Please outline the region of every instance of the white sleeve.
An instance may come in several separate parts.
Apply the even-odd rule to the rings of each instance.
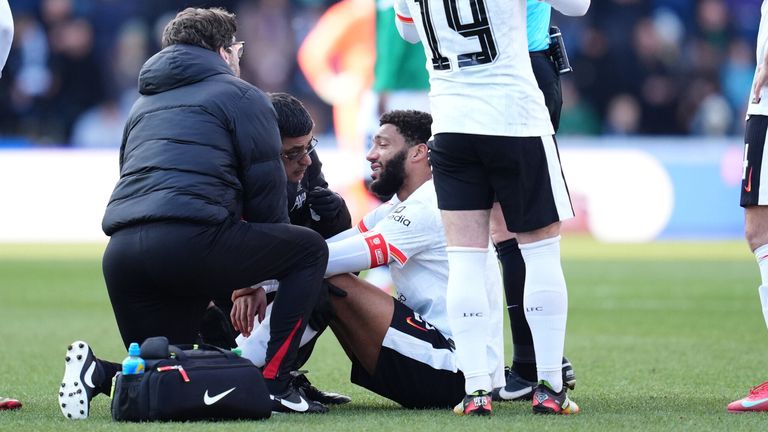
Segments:
[[[538,0],[548,3],[559,12],[567,16],[581,16],[585,15],[590,5],[590,0]]]
[[[338,242],[340,241],[356,235],[361,233],[358,227],[359,223],[358,225],[341,232],[327,239],[327,243]]]
[[[325,278],[338,274],[354,272],[360,271],[387,264],[389,257],[387,244],[382,235],[374,231],[368,231],[340,241],[332,242],[328,242],[329,256],[328,265],[325,274]]]
[[[435,242],[434,227],[439,225],[439,214],[429,211],[422,203],[405,201],[407,203],[400,203],[371,229],[357,235],[335,242],[328,240],[329,255],[328,266],[325,274],[326,278],[336,274],[354,272],[390,264],[403,266],[410,257],[433,246]]]
[[[401,37],[405,40],[413,44],[419,42],[420,40],[416,27],[410,14],[410,12],[407,6],[403,0],[396,0],[394,5],[395,13],[395,25]]]
[[[277,280],[271,279],[272,280],[268,280],[260,282],[251,286],[251,288],[258,288],[260,287],[264,289],[266,294],[267,293],[275,292],[277,291],[279,287],[279,283]]]
[[[9,0],[0,0],[0,78],[2,75],[2,69],[4,68],[11,46],[13,40],[14,28],[13,19],[8,1]]]

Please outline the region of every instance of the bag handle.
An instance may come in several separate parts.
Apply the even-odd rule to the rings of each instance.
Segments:
[[[212,345],[201,343],[197,344],[187,344],[169,345],[169,356],[174,355],[177,359],[182,360],[186,359],[190,356],[184,351],[193,351],[197,350],[202,351],[210,351],[219,353],[225,356],[234,358],[238,356],[230,350]]]

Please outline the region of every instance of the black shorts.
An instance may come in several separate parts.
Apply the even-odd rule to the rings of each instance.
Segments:
[[[500,204],[506,221],[507,229],[512,232],[527,232],[546,227],[553,223],[573,217],[573,211],[567,187],[560,164],[559,154],[554,136],[536,137],[516,137],[445,133],[436,134],[430,148],[430,158],[438,201],[438,207],[442,210],[475,210],[490,209],[495,197]]]
[[[352,363],[351,381],[356,384],[398,403],[407,408],[452,408],[464,398],[464,375],[456,369],[452,341],[446,338],[437,330],[404,304],[393,298],[394,306],[392,321],[382,344],[381,350],[374,375],[370,375],[355,359]]]
[[[760,205],[768,205],[768,190],[764,191],[761,190],[761,180],[762,166],[766,163],[764,152],[766,137],[766,131],[768,128],[768,116],[756,115],[750,115],[746,122],[745,139],[745,149],[743,173],[740,200],[740,206],[745,207]]]

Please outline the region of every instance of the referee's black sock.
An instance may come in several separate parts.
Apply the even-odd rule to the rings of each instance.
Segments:
[[[510,239],[496,245],[497,256],[502,266],[504,287],[510,321],[514,352],[512,368],[523,378],[530,381],[537,381],[537,374],[535,360],[535,354],[532,335],[524,313],[523,300],[525,277],[525,264],[516,239]]]

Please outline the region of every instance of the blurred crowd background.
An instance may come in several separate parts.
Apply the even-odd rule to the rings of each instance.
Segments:
[[[136,89],[138,71],[146,59],[159,50],[161,29],[177,12],[187,6],[222,6],[238,14],[238,38],[246,41],[241,77],[266,91],[288,91],[303,100],[315,114],[318,134],[333,134],[332,109],[315,94],[296,62],[300,44],[334,0],[249,0],[187,1],[165,0],[10,0],[16,28],[14,44],[0,83],[0,147],[118,147],[127,112],[138,95]],[[744,112],[755,66],[755,43],[760,16],[761,0],[594,0],[586,16],[572,19],[553,14],[553,22],[562,28],[574,72],[563,77],[564,105],[560,135],[738,136],[743,133]]]

